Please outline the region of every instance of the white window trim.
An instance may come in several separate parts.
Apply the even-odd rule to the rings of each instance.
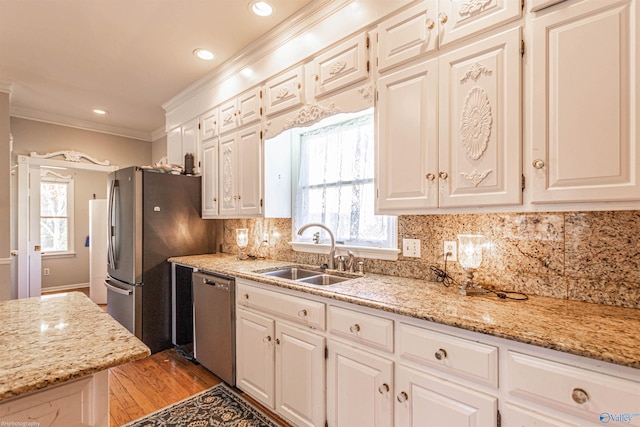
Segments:
[[[398,226],[396,217],[392,222],[392,227],[390,239],[392,248],[385,248],[373,246],[361,246],[345,244],[336,244],[336,255],[347,255],[347,251],[351,250],[356,257],[384,260],[390,260],[394,261],[398,259],[398,255],[401,251],[398,248]],[[303,128],[291,128],[292,154],[292,162],[291,208],[295,210],[295,202],[300,163],[300,146],[299,142],[302,134],[314,129],[339,123],[345,119],[342,114],[336,114],[330,118],[326,118],[319,123]],[[330,254],[330,244],[318,244],[314,243],[308,238],[298,236],[296,228],[294,212],[292,212],[292,236],[298,240],[288,242],[294,252]]]
[[[43,258],[70,258],[76,256],[75,247],[75,225],[74,214],[75,210],[74,203],[74,197],[75,193],[74,186],[74,181],[72,177],[53,176],[52,174],[47,174],[41,177],[40,182],[62,182],[67,183],[67,196],[68,242],[67,251],[46,251],[41,254]]]

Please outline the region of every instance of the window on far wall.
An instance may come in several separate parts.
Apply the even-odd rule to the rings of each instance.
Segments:
[[[325,224],[333,231],[337,242],[350,246],[397,249],[397,232],[396,217],[391,216],[375,215],[374,152],[374,129],[373,108],[363,112],[336,116],[324,120],[309,130],[299,129],[299,155],[297,187],[295,193],[294,230],[307,223],[315,222]],[[311,240],[305,232],[305,238],[298,237],[298,241]]]
[[[70,178],[61,178],[51,173],[47,173],[41,177],[40,190],[40,236],[42,252],[46,254],[65,253],[73,251],[73,196],[74,192],[73,185],[73,180]]]

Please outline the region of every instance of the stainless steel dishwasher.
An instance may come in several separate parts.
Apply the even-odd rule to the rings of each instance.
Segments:
[[[194,359],[228,384],[235,385],[235,316],[234,312],[235,294],[235,280],[229,277],[200,272],[194,272],[192,277],[193,289],[194,348]]]

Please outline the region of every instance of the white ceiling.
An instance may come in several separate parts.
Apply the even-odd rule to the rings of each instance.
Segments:
[[[11,115],[82,127],[150,140],[153,133],[164,128],[164,111],[161,105],[190,85],[211,72],[262,35],[310,3],[319,0],[270,0],[276,11],[273,17],[261,18],[249,12],[250,0],[0,0],[0,88],[9,86],[11,90]],[[197,59],[193,54],[195,48],[205,48],[213,51],[217,58],[208,62]],[[107,110],[108,116],[98,117],[91,111],[95,108]]]

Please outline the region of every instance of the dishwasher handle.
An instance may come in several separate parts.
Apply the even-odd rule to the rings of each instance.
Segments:
[[[230,279],[223,277],[213,275],[198,273],[193,273],[193,284],[202,284],[206,285],[213,286],[218,289],[223,291],[230,292],[234,281]]]

